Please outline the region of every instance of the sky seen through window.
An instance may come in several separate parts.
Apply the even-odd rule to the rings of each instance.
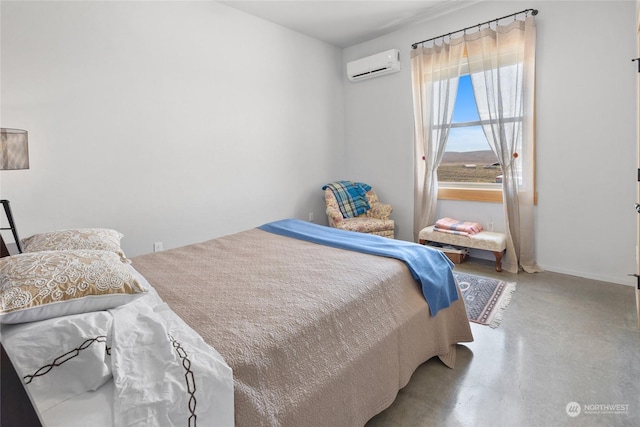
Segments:
[[[457,128],[451,128],[446,148],[446,151],[453,152],[463,152],[491,150],[482,130],[481,125]],[[467,73],[459,78],[458,91],[452,119],[452,123],[460,123],[476,121],[480,120],[477,109],[470,77]]]

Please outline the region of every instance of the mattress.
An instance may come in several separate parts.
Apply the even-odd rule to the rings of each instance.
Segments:
[[[433,317],[418,284],[402,261],[324,246],[266,232],[257,228],[247,231],[198,244],[133,258],[133,266],[143,274],[172,309],[222,355],[233,371],[234,383],[235,424],[239,426],[361,425],[392,403],[399,389],[406,385],[417,366],[435,355],[452,364],[455,359],[455,344],[473,340],[463,302],[459,299]]]
[[[20,374],[51,372],[39,377],[49,384],[40,389],[27,387],[46,426],[170,425],[197,424],[229,426],[360,426],[390,405],[420,364],[436,355],[451,368],[455,363],[456,344],[473,340],[462,298],[456,300],[433,316],[420,285],[403,261],[304,241],[256,229],[192,245],[133,258],[130,269],[149,293],[130,303],[105,311],[83,313],[29,323],[3,326],[3,344]],[[63,339],[88,338],[80,347],[80,356],[67,363],[70,347],[61,344]],[[67,394],[62,395],[58,385],[63,383]]]

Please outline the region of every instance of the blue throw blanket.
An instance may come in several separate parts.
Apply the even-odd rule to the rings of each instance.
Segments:
[[[441,252],[415,243],[391,239],[379,236],[327,227],[295,219],[286,219],[279,221],[268,223],[257,228],[265,231],[332,247],[398,259],[404,261],[415,279],[420,282],[423,294],[429,306],[431,315],[435,316],[439,310],[445,308],[458,299],[457,284],[452,271],[453,263]]]
[[[324,190],[330,188],[336,198],[340,210],[344,218],[352,218],[367,212],[370,208],[370,207],[366,194],[372,187],[363,183],[355,183],[351,181],[338,181],[326,185],[321,188]]]

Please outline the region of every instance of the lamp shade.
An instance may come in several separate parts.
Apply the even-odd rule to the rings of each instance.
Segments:
[[[18,129],[0,128],[0,170],[10,170],[29,169],[28,143],[28,135],[27,131]]]

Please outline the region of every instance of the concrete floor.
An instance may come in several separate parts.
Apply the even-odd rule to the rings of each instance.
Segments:
[[[549,272],[530,274],[496,273],[492,262],[473,259],[455,267],[459,271],[517,282],[517,289],[498,329],[471,323],[475,342],[458,346],[456,368],[451,370],[434,357],[417,369],[408,385],[400,391],[393,405],[367,423],[366,427],[459,426],[640,426],[640,333],[637,327],[634,288]],[[580,413],[576,416],[568,416],[567,406],[573,402],[579,404]]]

